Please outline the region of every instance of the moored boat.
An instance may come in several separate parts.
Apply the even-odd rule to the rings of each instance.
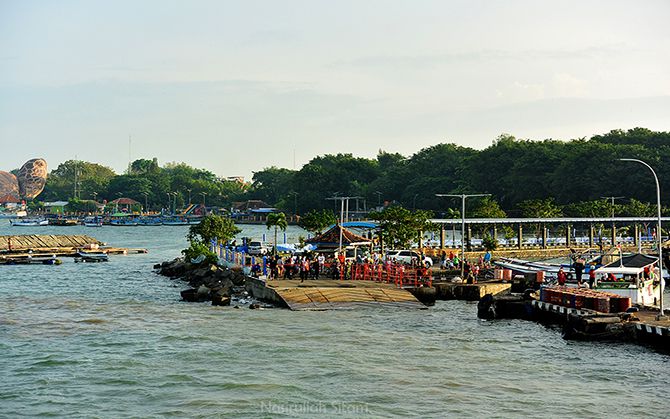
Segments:
[[[47,226],[48,224],[48,220],[44,219],[20,219],[16,220],[10,220],[11,225],[14,226],[28,227],[41,226]]]
[[[101,251],[95,252],[83,251],[79,251],[75,259],[75,263],[84,262],[107,262],[109,259],[107,253]]]
[[[596,269],[597,290],[611,293],[630,298],[632,303],[644,306],[656,306],[659,302],[662,287],[658,267],[658,258],[651,256],[638,253],[622,257],[618,260]]]
[[[95,216],[93,217],[88,217],[84,218],[83,222],[84,226],[89,227],[102,227],[103,223],[102,218],[100,217]]]

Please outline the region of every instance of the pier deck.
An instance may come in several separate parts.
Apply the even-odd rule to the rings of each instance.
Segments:
[[[27,250],[50,252],[55,249],[68,248],[80,248],[90,244],[101,245],[105,243],[86,235],[6,235],[0,237],[0,251],[10,251],[10,243],[11,245],[11,251],[29,251]]]
[[[317,280],[307,280],[303,282],[296,280],[275,280],[266,282],[260,279],[248,278],[247,282],[249,291],[254,297],[272,302],[289,308],[293,310],[316,310],[349,309],[358,306],[368,306],[375,305],[422,309],[427,307],[407,290],[399,289],[392,285],[361,281]]]

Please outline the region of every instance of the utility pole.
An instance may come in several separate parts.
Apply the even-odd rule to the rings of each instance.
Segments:
[[[465,211],[466,209],[465,204],[466,198],[471,197],[480,197],[491,196],[491,194],[434,194],[438,197],[450,197],[461,198],[462,202],[462,210],[461,215],[462,220],[461,239],[461,279],[466,279],[463,278],[464,274],[465,256]]]

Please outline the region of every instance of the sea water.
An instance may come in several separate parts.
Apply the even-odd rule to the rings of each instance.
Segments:
[[[670,355],[638,345],[563,341],[559,329],[519,320],[482,321],[476,318],[476,304],[458,301],[439,302],[427,310],[364,308],[344,311],[294,312],[282,309],[251,310],[181,302],[179,294],[185,284],[154,274],[153,264],[179,256],[188,227],[47,227],[27,228],[0,226],[0,234],[89,234],[114,246],[148,248],[149,254],[112,256],[109,263],[77,264],[66,258],[61,266],[0,266],[0,417],[45,416],[68,417],[395,417],[399,416],[450,417],[474,416],[485,417],[668,417],[668,386]],[[263,233],[273,236],[264,226],[247,226],[241,235],[260,239]],[[288,242],[296,241],[305,232],[289,226]]]

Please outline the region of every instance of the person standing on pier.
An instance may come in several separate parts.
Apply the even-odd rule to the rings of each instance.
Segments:
[[[585,267],[585,263],[584,259],[580,257],[581,258],[578,258],[574,264],[575,274],[576,278],[578,282],[581,282],[583,272]]]
[[[594,288],[596,279],[596,274],[595,272],[596,268],[594,264],[591,264],[589,271],[589,288],[592,289]]]
[[[559,286],[564,286],[567,280],[567,275],[561,266],[557,275],[558,283]]]

